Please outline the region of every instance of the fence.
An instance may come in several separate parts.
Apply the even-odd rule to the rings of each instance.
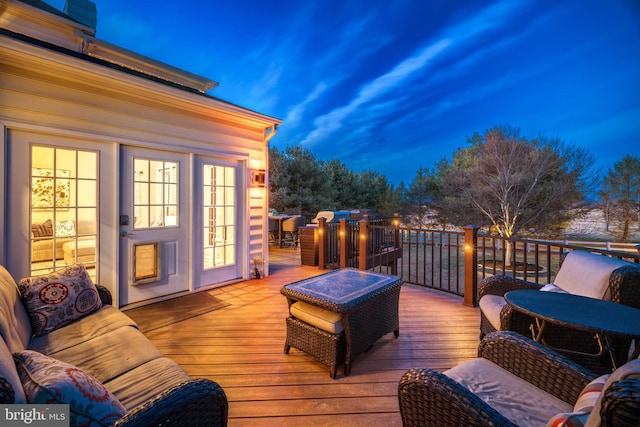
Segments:
[[[319,268],[335,268],[352,267],[398,275],[406,283],[423,286],[462,296],[466,305],[477,305],[477,281],[495,274],[507,275],[538,283],[549,283],[555,278],[563,254],[572,250],[586,250],[640,264],[640,245],[625,245],[602,242],[577,242],[506,238],[480,233],[476,226],[466,226],[462,232],[405,228],[399,226],[399,217],[371,222],[366,217],[360,221],[341,220],[338,224],[328,224],[321,221],[319,225]]]

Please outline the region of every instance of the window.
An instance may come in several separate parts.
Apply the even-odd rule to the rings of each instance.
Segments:
[[[30,179],[31,191],[31,211],[30,215],[31,233],[31,275],[45,274],[70,264],[82,262],[95,281],[98,255],[97,247],[98,231],[98,152],[56,147],[34,145],[31,149],[31,175]]]
[[[236,187],[235,183],[236,175],[234,168],[229,167],[205,164],[203,174],[204,226],[203,251],[204,255],[203,264],[205,270],[225,266],[236,264]]]
[[[178,207],[177,202],[178,180],[178,163],[135,158],[134,163],[134,229],[168,227],[178,225]]]

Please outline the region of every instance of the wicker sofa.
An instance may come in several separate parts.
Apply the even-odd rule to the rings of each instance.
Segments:
[[[575,250],[570,252],[563,257],[560,268],[552,284],[545,286],[515,278],[498,275],[486,278],[479,285],[479,299],[481,314],[480,337],[497,330],[511,330],[527,336],[532,336],[531,327],[536,322],[533,318],[516,310],[505,302],[504,294],[512,290],[523,289],[561,290],[577,295],[608,300],[634,307],[640,308],[640,265],[587,252]],[[596,339],[589,333],[572,330],[556,325],[547,325],[544,335],[545,343],[594,372],[601,373],[611,372],[612,368],[609,356],[601,352]],[[612,339],[611,343],[615,351],[617,360],[626,360],[630,347],[631,339]],[[594,313],[594,315],[604,315],[604,313]]]
[[[640,358],[630,361],[611,374],[599,376],[559,354],[519,334],[507,331],[490,333],[481,341],[478,351],[478,358],[470,360],[442,373],[431,369],[414,368],[406,372],[399,382],[398,393],[401,416],[405,427],[488,426],[629,426],[636,425],[640,417]]]
[[[92,284],[82,264],[75,264],[50,275],[22,279],[17,284],[4,267],[0,266],[0,388],[0,403],[18,404],[55,403],[70,404],[71,425],[162,426],[227,426],[228,399],[221,387],[209,379],[193,379],[173,361],[163,356],[155,346],[139,331],[136,324],[126,315],[111,305],[111,296],[106,288]],[[40,306],[43,301],[49,304]]]

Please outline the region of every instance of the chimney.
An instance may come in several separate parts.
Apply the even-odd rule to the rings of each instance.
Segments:
[[[63,12],[78,22],[95,30],[97,26],[97,9],[94,2],[87,0],[67,0],[65,4]]]

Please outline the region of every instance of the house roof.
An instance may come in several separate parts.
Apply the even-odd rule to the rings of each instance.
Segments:
[[[86,26],[81,22],[53,7],[41,0],[9,0],[10,3],[20,3],[52,15],[59,25],[47,29],[53,33],[59,33],[47,40],[41,37],[42,31],[30,33],[32,26],[22,26],[15,28],[0,28],[0,34],[27,43],[70,56],[138,77],[204,97],[257,114],[262,114],[205,93],[219,84],[214,81],[200,76],[109,43],[94,37],[95,29]],[[279,125],[280,119],[270,118]]]

